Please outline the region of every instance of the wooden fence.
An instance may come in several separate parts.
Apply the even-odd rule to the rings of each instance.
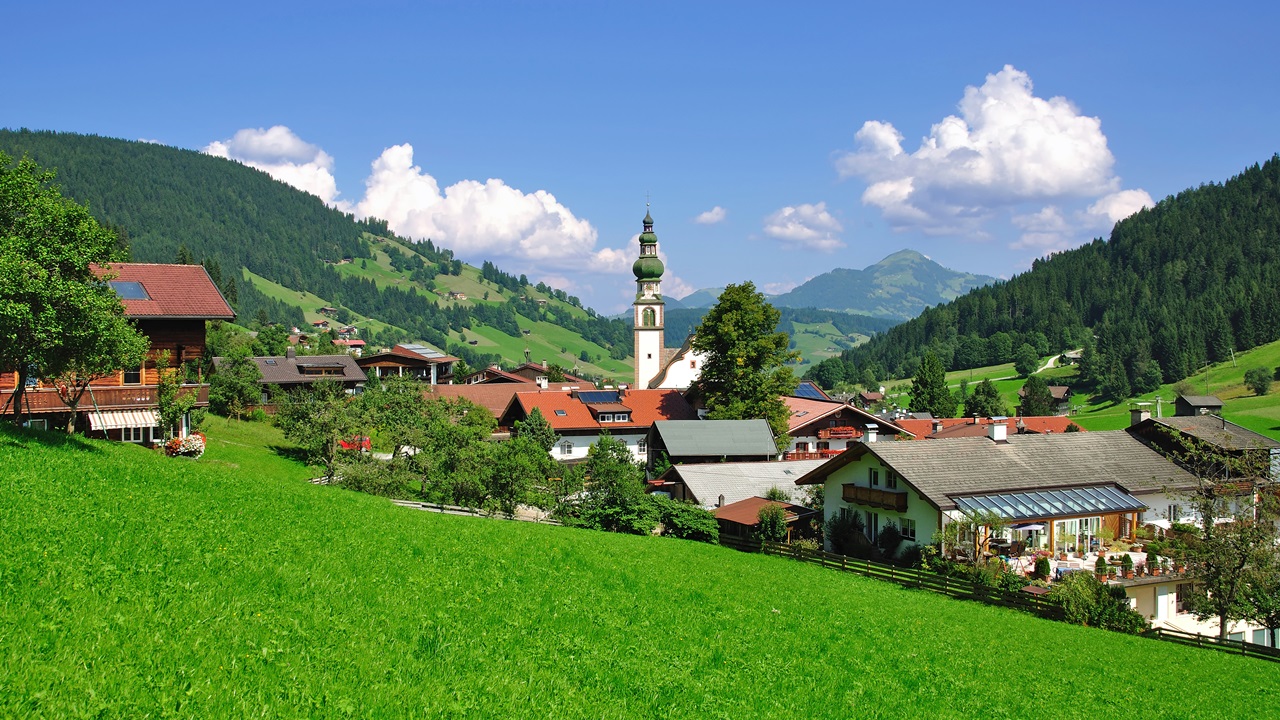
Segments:
[[[1044,597],[1027,593],[1011,592],[961,579],[929,572],[916,568],[904,568],[884,563],[859,559],[818,550],[805,549],[794,545],[766,541],[759,544],[759,550],[766,554],[784,557],[894,583],[902,586],[1024,611],[1049,619],[1062,620],[1065,613],[1060,605]]]
[[[1187,633],[1163,628],[1155,628],[1143,634],[1144,636],[1196,647],[1214,649],[1225,652],[1269,660],[1275,662],[1280,662],[1280,649],[1241,640],[1222,639],[1218,637]]]
[[[1064,612],[1061,606],[1043,596],[1007,591],[913,568],[905,568],[782,543],[721,537],[721,543],[736,549],[788,558],[894,583],[902,586],[1024,611],[1047,619],[1064,620]],[[1241,640],[1233,640],[1160,628],[1155,628],[1143,633],[1145,637],[1251,657],[1280,662],[1280,649]]]

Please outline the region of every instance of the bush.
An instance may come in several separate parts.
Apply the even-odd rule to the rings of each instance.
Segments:
[[[1255,395],[1260,396],[1266,395],[1270,389],[1273,377],[1273,373],[1268,371],[1266,367],[1255,367],[1246,371],[1244,375],[1244,383]]]
[[[1034,569],[1034,574],[1037,578],[1046,579],[1051,575],[1051,563],[1048,557],[1042,557],[1044,556],[1036,558]]]
[[[865,524],[857,512],[850,512],[836,515],[827,521],[824,526],[825,537],[829,540],[833,552],[840,554],[851,555],[856,548],[867,544],[867,540],[864,534]]]
[[[1100,554],[1099,555],[1095,563],[1095,572],[1100,575],[1106,574],[1108,566],[1104,555]]]
[[[782,542],[786,540],[787,534],[786,513],[781,505],[771,503],[761,507],[758,513],[758,528],[757,533],[762,540],[776,542]]]
[[[695,504],[657,495],[649,495],[650,501],[654,505],[659,521],[664,528],[661,535],[710,543],[718,543],[719,539],[718,524],[713,513]]]
[[[899,547],[903,543],[903,538],[896,524],[891,522],[885,525],[881,530],[877,542],[878,546],[887,558],[891,558],[895,556]]]
[[[1134,634],[1142,633],[1150,626],[1143,616],[1131,609],[1123,587],[1106,585],[1087,572],[1071,572],[1054,585],[1048,597],[1063,607],[1067,622]]]

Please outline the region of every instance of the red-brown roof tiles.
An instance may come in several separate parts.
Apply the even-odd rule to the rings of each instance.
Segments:
[[[734,503],[722,506],[715,511],[715,517],[719,520],[724,520],[747,526],[753,526],[759,523],[759,513],[762,508],[768,505],[781,506],[786,514],[787,523],[793,521],[803,515],[814,513],[811,509],[803,506],[781,501],[773,501],[760,497],[750,497]]]
[[[670,389],[627,390],[620,403],[631,411],[631,422],[615,422],[601,423],[597,421],[586,404],[569,393],[557,390],[516,392],[515,400],[527,416],[536,406],[554,430],[609,429],[623,429],[646,428],[658,420],[697,420],[697,413],[678,390]]]
[[[134,282],[141,284],[149,299],[121,299],[129,318],[173,318],[234,319],[235,314],[202,265],[189,265],[134,263],[116,263],[109,266],[93,266],[93,272],[99,277],[107,277],[111,281]]]
[[[962,437],[985,436],[988,432],[988,426],[994,421],[989,418],[978,418],[975,424],[974,418],[937,418],[933,419],[904,419],[897,421],[900,426],[912,433],[919,439],[938,439]],[[1063,433],[1072,422],[1068,416],[1025,416],[1007,418],[1002,421],[1007,427],[1010,434],[1021,432],[1039,434]],[[935,423],[941,424],[941,428],[935,432]]]

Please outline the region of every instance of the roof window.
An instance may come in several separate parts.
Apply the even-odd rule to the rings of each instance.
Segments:
[[[123,300],[151,300],[141,282],[132,281],[109,281],[109,285],[116,293],[119,298]]]
[[[562,417],[567,416],[567,412],[562,409],[558,409],[554,411],[555,416],[560,416]]]

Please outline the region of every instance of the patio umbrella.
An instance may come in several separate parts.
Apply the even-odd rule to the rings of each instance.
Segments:
[[[1011,529],[1023,531],[1044,531],[1044,525],[1039,523],[1027,523],[1025,524],[1021,524],[1013,525]]]

